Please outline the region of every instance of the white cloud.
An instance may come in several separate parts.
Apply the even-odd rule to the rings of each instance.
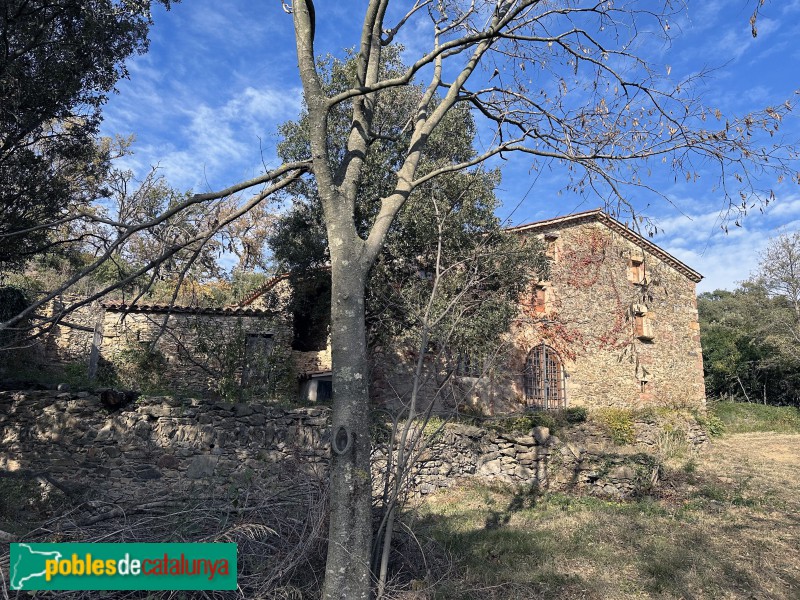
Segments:
[[[709,291],[720,288],[731,289],[751,275],[758,265],[758,254],[779,231],[800,229],[800,195],[790,195],[771,204],[761,213],[750,214],[740,221],[741,228],[729,223],[727,234],[721,227],[725,217],[718,211],[708,211],[657,219],[657,223],[661,231],[654,241],[681,260],[704,275],[704,280],[698,285],[698,291]]]

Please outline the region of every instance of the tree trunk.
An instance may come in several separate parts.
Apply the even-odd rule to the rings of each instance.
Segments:
[[[347,252],[332,250],[332,322],[333,404],[331,436],[330,497],[330,518],[328,551],[323,596],[325,600],[354,599],[368,600],[371,592],[370,557],[372,531],[370,457],[368,369],[364,317],[365,275],[356,260],[349,264]]]

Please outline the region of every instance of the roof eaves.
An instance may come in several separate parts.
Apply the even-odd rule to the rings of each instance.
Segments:
[[[100,304],[105,309],[112,312],[137,313],[164,314],[189,314],[215,316],[266,316],[270,314],[269,311],[247,308],[225,307],[199,307],[175,305],[151,304],[140,304],[130,305],[120,302],[111,302]]]

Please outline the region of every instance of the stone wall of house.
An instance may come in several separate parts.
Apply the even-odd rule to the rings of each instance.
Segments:
[[[138,389],[144,384],[165,389],[233,397],[245,391],[267,398],[292,397],[297,393],[295,369],[290,347],[291,333],[284,320],[258,311],[249,310],[231,311],[198,311],[182,310],[174,312],[147,310],[126,311],[107,307],[103,319],[103,334],[100,352],[104,366],[122,381]]]
[[[560,227],[550,233],[551,253],[554,259],[550,281],[543,282],[545,303],[543,312],[533,301],[523,303],[521,318],[513,333],[516,348],[510,364],[511,377],[504,397],[515,399],[518,407],[524,405],[522,382],[526,357],[533,347],[544,342],[558,353],[566,370],[566,394],[569,405],[596,407],[612,406],[634,408],[655,406],[703,408],[705,397],[695,285],[688,277],[619,233],[597,222],[584,222]],[[646,322],[648,339],[637,337],[637,320]],[[632,264],[641,262],[644,279],[633,271]]]
[[[70,494],[124,504],[170,496],[216,495],[220,489],[244,488],[253,477],[265,478],[294,468],[308,474],[324,476],[328,463],[328,408],[285,409],[262,404],[232,403],[164,397],[144,397],[114,412],[106,408],[99,397],[88,392],[0,392],[0,470],[9,476],[37,478]],[[658,463],[641,452],[642,447],[609,447],[607,435],[586,423],[563,440],[542,428],[507,434],[461,424],[448,424],[437,434],[416,465],[413,475],[414,493],[426,494],[467,478],[521,485],[540,485],[555,488],[585,488],[586,492],[613,497],[627,497],[658,478]],[[658,424],[643,421],[636,424],[637,436],[642,444],[655,443],[659,430]],[[707,438],[700,428],[690,423],[684,432],[690,443],[701,445]],[[376,452],[374,481],[380,487],[382,457]]]
[[[464,411],[494,415],[520,412],[527,408],[524,385],[526,361],[533,348],[544,346],[559,357],[564,377],[557,386],[565,391],[567,406],[643,408],[658,407],[702,409],[706,403],[694,280],[649,250],[635,235],[625,235],[593,218],[554,225],[552,229],[535,229],[529,234],[543,237],[551,260],[550,280],[537,283],[543,290],[537,301],[535,289],[520,300],[520,313],[507,339],[510,343],[502,347],[481,378],[448,375],[453,366],[425,363],[424,384],[418,392],[421,407],[433,401],[447,413],[457,405]],[[407,400],[412,390],[415,354],[388,351],[373,356],[372,389],[374,401],[392,406]]]
[[[134,503],[167,495],[214,495],[220,485],[236,486],[255,476],[264,477],[291,464],[312,473],[322,474],[326,470],[328,451],[325,443],[327,411],[318,408],[286,410],[259,404],[242,404],[157,397],[142,398],[122,409],[111,412],[103,406],[99,397],[88,393],[26,392],[0,392],[0,470],[39,477],[70,493],[91,495],[111,502]]]
[[[46,363],[53,365],[64,365],[72,363],[88,364],[94,336],[95,329],[102,320],[102,310],[99,301],[94,301],[69,312],[58,324],[52,328],[44,338],[40,346],[42,357]],[[59,314],[76,302],[80,302],[84,298],[76,296],[60,296],[47,304],[43,312],[44,318],[49,318]]]
[[[295,366],[298,373],[313,373],[326,371],[330,371],[332,366],[331,348],[329,344],[325,350],[317,351],[293,351],[292,354]]]

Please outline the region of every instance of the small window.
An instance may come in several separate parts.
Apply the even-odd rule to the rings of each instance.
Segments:
[[[645,284],[647,281],[645,264],[643,258],[631,258],[628,267],[628,277],[629,281],[635,284]]]
[[[542,313],[546,312],[546,303],[547,299],[546,288],[538,285],[534,288],[532,300],[533,310],[536,313]]]
[[[558,250],[557,241],[560,235],[556,233],[544,234],[545,250],[545,256],[555,262],[558,260]]]
[[[471,355],[467,353],[463,353],[459,357],[456,367],[456,375],[462,377],[480,378],[483,374],[484,361],[480,358]]]

